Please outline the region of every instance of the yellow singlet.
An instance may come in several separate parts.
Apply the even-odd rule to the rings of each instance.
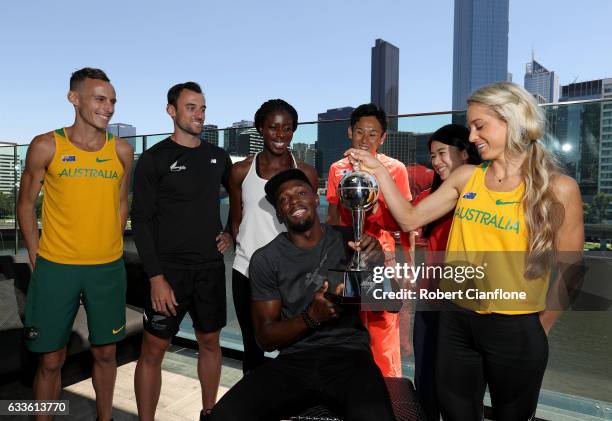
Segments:
[[[455,209],[447,247],[446,264],[459,265],[466,262],[483,268],[484,277],[476,276],[460,285],[466,294],[469,288],[472,298],[456,302],[483,313],[523,314],[544,310],[548,275],[536,279],[528,280],[524,278],[526,252],[528,248],[528,235],[522,201],[525,188],[523,182],[514,190],[507,192],[499,192],[488,189],[485,184],[485,176],[489,163],[485,162],[476,168],[462,192]],[[483,298],[474,298],[478,292],[493,292],[498,289],[507,292],[524,292],[527,299]]]
[[[55,154],[47,169],[43,184],[42,227],[42,234],[39,247],[39,255],[55,263],[89,265],[106,263],[114,261],[121,257],[123,252],[123,239],[120,214],[119,215],[120,187],[124,170],[116,152],[116,141],[112,134],[106,133],[107,140],[101,149],[93,152],[81,150],[73,145],[68,138],[65,129],[54,130]]]

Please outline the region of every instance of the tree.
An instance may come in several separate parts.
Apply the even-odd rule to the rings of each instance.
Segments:
[[[594,211],[596,215],[596,219],[597,223],[601,223],[606,219],[608,207],[612,198],[612,196],[603,193],[599,193],[594,196],[593,201],[591,206]]]
[[[42,203],[44,195],[41,191],[35,202],[35,211],[37,220],[40,220],[42,215]]]
[[[594,212],[592,206],[586,203],[583,203],[583,207],[584,221],[586,223],[592,224],[596,223],[595,220]]]
[[[12,194],[7,194],[0,191],[0,219],[15,218],[15,205]]]

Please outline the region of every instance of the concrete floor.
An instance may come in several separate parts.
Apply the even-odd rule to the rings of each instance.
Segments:
[[[162,366],[163,372],[161,393],[155,420],[166,421],[198,420],[201,403],[200,385],[197,376],[197,368],[196,363],[197,351],[190,349],[172,346],[166,355]],[[138,421],[133,382],[136,361],[118,367],[115,390],[113,415],[115,421]],[[90,378],[62,389],[61,399],[70,400],[70,412],[69,416],[55,417],[62,420],[94,420],[96,416],[94,392]],[[218,399],[242,377],[241,362],[224,357]],[[31,399],[31,389],[23,386],[19,383],[12,383],[0,387],[0,399]],[[2,420],[24,421],[28,418],[22,416],[2,416]]]

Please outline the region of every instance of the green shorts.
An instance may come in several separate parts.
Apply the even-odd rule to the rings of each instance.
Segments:
[[[94,265],[78,265],[53,263],[38,255],[28,290],[25,317],[25,343],[32,352],[50,352],[58,350],[67,345],[81,300],[86,310],[89,334],[89,342],[94,345],[103,345],[117,342],[125,337],[126,295],[126,276],[124,263],[122,258],[110,263]]]

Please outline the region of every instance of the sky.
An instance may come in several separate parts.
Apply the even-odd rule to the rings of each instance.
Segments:
[[[108,0],[102,3],[78,1],[9,0],[0,3],[0,140],[27,144],[34,135],[73,123],[74,112],[66,97],[70,72],[86,66],[102,68],[107,72],[117,92],[118,101],[113,121],[135,125],[139,135],[172,131],[171,121],[165,111],[167,89],[175,83],[193,80],[201,84],[206,94],[207,106],[206,123],[226,127],[242,119],[252,120],[256,109],[269,98],[282,98],[294,105],[301,121],[314,121],[319,113],[331,108],[356,105],[370,101],[371,48],[378,37],[400,47],[399,110],[401,114],[451,110],[452,92],[453,0],[375,0],[319,0],[299,1],[273,0],[208,1]],[[612,76],[612,35],[610,28],[612,0],[510,0],[509,70],[522,86],[525,67],[534,49],[536,60],[558,73],[560,84]]]

